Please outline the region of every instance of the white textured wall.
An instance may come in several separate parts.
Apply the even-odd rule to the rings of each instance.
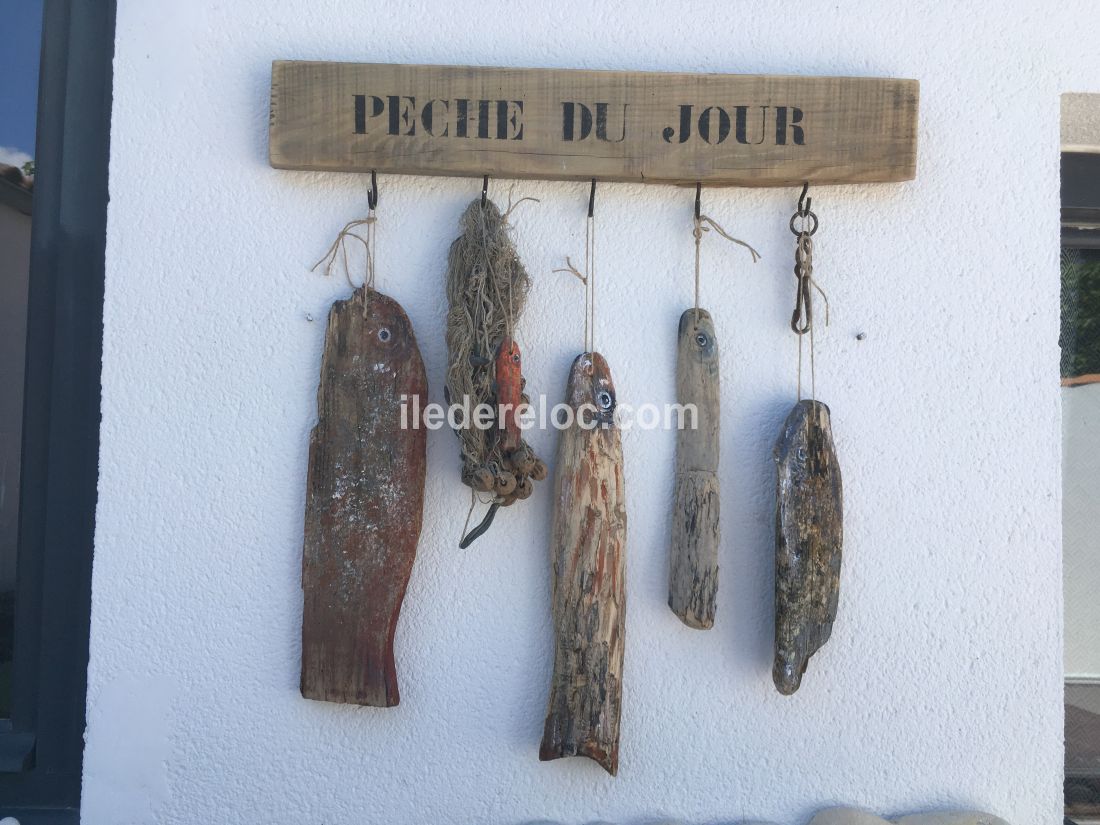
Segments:
[[[1057,315],[1059,92],[1100,90],[1091,3],[813,3],[443,2],[192,1],[119,3],[106,294],[102,451],[89,680],[85,823],[520,823],[538,820],[727,822],[751,815],[799,823],[816,807],[843,800],[890,813],[944,805],[985,808],[1023,825],[1060,823],[1062,677]],[[684,629],[664,605],[673,435],[635,432],[625,438],[630,523],[628,632],[620,777],[612,779],[587,760],[536,761],[549,673],[548,485],[508,513],[467,553],[455,547],[468,501],[450,432],[431,435],[425,528],[397,642],[403,705],[387,711],[311,703],[298,697],[300,549],[306,463],[325,313],[347,286],[307,271],[345,221],[365,211],[367,181],[355,175],[276,172],[265,162],[269,63],[274,58],[917,77],[922,83],[919,178],[911,184],[817,188],[817,272],[832,301],[833,325],[820,337],[819,395],[831,405],[845,475],[847,538],[839,624],[793,699],[770,686],[773,440],[794,394],[792,238],[786,228],[796,190],[706,192],[705,209],[766,256],[750,268],[741,249],[706,240],[704,295],[723,345],[723,576],[717,625],[705,634]],[[676,320],[691,299],[691,191],[608,184],[599,188],[600,317],[597,338],[625,402],[672,398]],[[481,181],[382,177],[379,284],[408,308],[439,401],[444,364],[442,268],[459,213]],[[517,244],[536,282],[520,335],[532,389],[558,395],[581,338],[581,291],[571,277],[549,271],[583,250],[584,185],[518,182],[515,193],[543,199],[518,213]],[[552,458],[553,433],[537,433],[534,445]]]

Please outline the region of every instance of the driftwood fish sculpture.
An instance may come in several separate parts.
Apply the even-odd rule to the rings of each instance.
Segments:
[[[554,666],[540,755],[543,761],[569,756],[587,756],[614,776],[618,765],[625,617],[625,570],[626,516],[620,435],[614,421],[616,393],[606,361],[597,353],[584,353],[574,360],[567,384],[567,402],[574,414],[572,425],[561,434],[555,480],[555,496],[551,544],[552,578],[552,611],[555,640]]]
[[[787,418],[774,452],[778,473],[776,522],[775,621],[775,659],[772,678],[780,694],[791,695],[798,689],[810,657],[828,641],[837,614],[843,538],[843,504],[841,474],[833,445],[829,408],[819,401],[799,400]]]
[[[687,626],[700,629],[711,628],[714,621],[718,583],[718,552],[720,541],[718,463],[719,459],[720,409],[719,350],[710,313],[701,309],[688,309],[680,318],[678,336],[677,376],[678,403],[695,408],[694,429],[689,415],[678,432],[670,556],[669,607]]]
[[[414,561],[421,526],[425,476],[426,428],[403,426],[421,414],[428,394],[425,370],[410,321],[398,302],[366,286],[356,289],[350,299],[335,302],[330,310],[318,394],[318,420],[310,439],[303,567],[304,612],[303,616],[301,692],[308,699],[386,707],[399,704],[399,694],[393,647],[396,625]]]

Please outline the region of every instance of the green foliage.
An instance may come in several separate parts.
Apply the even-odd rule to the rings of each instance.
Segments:
[[[1063,253],[1061,271],[1061,332],[1059,342],[1062,349],[1061,364],[1061,377],[1072,377],[1100,372],[1100,261],[1094,257],[1084,258],[1070,250]]]
[[[23,164],[21,169],[22,173],[25,177],[33,178],[35,174],[35,160],[30,160]]]

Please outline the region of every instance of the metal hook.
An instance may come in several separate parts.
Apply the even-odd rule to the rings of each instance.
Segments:
[[[791,232],[797,236],[801,236],[804,233],[811,235],[816,233],[818,226],[818,218],[812,211],[812,198],[807,197],[808,181],[803,185],[795,213],[791,217],[789,225]],[[801,228],[796,228],[795,223],[800,217],[802,221]]]
[[[812,198],[807,198],[808,186],[808,182],[804,182],[798,202],[798,214],[804,217],[811,211]]]
[[[376,172],[372,169],[371,176],[371,181],[370,188],[368,191],[368,206],[370,210],[374,210],[378,206],[379,194]]]
[[[594,203],[596,187],[596,179],[592,177],[591,184],[587,216],[592,219],[594,212]]]
[[[701,216],[701,183],[697,182],[695,200],[695,219],[699,220]]]
[[[483,184],[481,196],[481,206],[484,207],[487,201],[487,192],[489,180],[489,175],[484,175],[483,180]]]

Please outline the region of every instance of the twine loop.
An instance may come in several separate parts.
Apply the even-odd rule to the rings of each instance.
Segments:
[[[704,233],[713,230],[727,240],[744,247],[750,252],[754,264],[762,257],[751,245],[730,235],[723,227],[707,215],[701,214],[697,211],[694,218],[693,232],[692,233],[695,240],[695,262],[694,269],[695,303],[694,308],[697,319],[700,306],[701,241]]]
[[[364,286],[373,290],[375,285],[375,239],[377,218],[373,207],[369,209],[367,217],[350,221],[342,228],[324,255],[310,269],[315,272],[323,263],[325,276],[331,276],[333,268],[338,258],[342,260],[344,273],[350,286],[354,289]],[[363,283],[357,285],[352,278],[347,249],[347,241],[350,237],[363,244],[366,254],[365,270]],[[364,235],[358,233],[359,227],[366,227]]]

